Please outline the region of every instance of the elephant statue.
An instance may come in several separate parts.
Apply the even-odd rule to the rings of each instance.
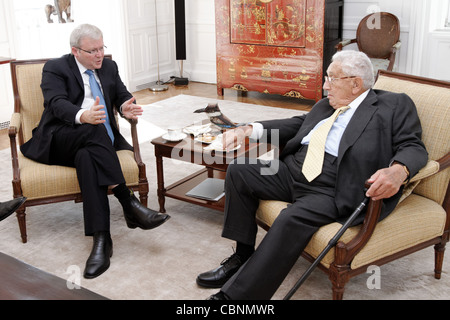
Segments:
[[[60,23],[72,22],[75,21],[71,19],[71,0],[55,0],[53,5],[48,4],[45,8],[48,23],[53,23],[53,20],[51,19],[51,15],[57,15]],[[65,12],[67,21],[63,18],[63,12],[64,14]]]

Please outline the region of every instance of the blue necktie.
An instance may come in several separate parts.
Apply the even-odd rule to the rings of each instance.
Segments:
[[[106,121],[104,124],[110,137],[112,141],[113,144],[114,142],[114,136],[110,123],[108,112],[106,106],[105,100],[99,85],[95,78],[94,74],[92,70],[86,70],[86,72],[89,76],[89,81],[90,87],[94,98],[95,100],[97,96],[98,97],[100,98],[100,104],[106,107],[102,110],[105,110],[106,117]]]

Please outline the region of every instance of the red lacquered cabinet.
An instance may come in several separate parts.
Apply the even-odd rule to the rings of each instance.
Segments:
[[[323,76],[335,51],[334,46],[342,39],[342,23],[343,1],[331,0],[215,0],[216,15],[217,89],[219,95],[223,95],[223,88],[230,88],[243,91],[255,91],[319,101],[322,97]]]

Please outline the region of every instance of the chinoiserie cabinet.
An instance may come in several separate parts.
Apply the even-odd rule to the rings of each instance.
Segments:
[[[323,77],[335,51],[335,46],[342,38],[343,1],[333,0],[215,0],[216,21],[217,79],[217,93],[222,96],[224,88],[231,88],[243,91],[254,91],[315,100],[321,100],[322,94]]]

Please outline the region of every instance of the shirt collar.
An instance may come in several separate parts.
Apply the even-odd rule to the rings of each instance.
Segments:
[[[370,89],[364,92],[352,101],[349,105],[350,108],[355,109],[359,107],[359,106],[364,100],[367,96],[370,90]]]
[[[75,60],[79,69],[81,74],[83,75],[88,69],[81,64],[75,56]]]

